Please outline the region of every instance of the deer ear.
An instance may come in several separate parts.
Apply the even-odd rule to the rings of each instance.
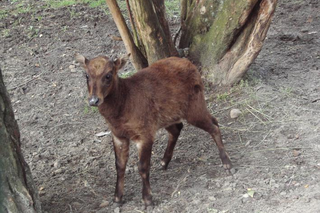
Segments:
[[[131,54],[129,52],[129,54],[121,56],[121,57],[114,60],[114,64],[116,68],[117,71],[124,67],[124,66],[127,62]]]
[[[89,61],[89,60],[82,55],[77,53],[76,55],[75,53],[75,60],[78,62],[85,68]]]

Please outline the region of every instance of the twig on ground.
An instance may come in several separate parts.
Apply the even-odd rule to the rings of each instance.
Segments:
[[[253,147],[256,147],[260,145],[260,144],[264,142],[268,135],[270,134],[271,130],[271,128],[266,135],[264,137],[258,144]]]
[[[248,111],[255,117],[263,124],[265,125],[266,123],[259,117],[255,114],[248,108],[246,108],[247,110]]]
[[[238,128],[240,129],[236,128],[228,127],[220,124],[220,129],[226,129],[235,131],[246,132],[260,133],[265,131],[260,131],[256,130],[256,131],[248,129],[242,129]]]
[[[177,185],[175,189],[171,195],[172,198],[176,192],[177,192],[179,188],[181,183],[184,182],[189,175],[186,175],[184,178],[180,179],[180,180]]]
[[[314,148],[306,147],[277,147],[279,148],[276,148],[262,149],[249,152],[247,153],[254,153],[266,151],[271,151],[286,150],[292,150],[307,149],[312,149]]]
[[[239,132],[238,131],[238,135],[241,143],[243,144],[243,142]]]
[[[267,115],[256,109],[248,104],[247,105],[247,106],[256,112],[260,114],[265,117],[268,121],[273,120],[273,118],[271,116]]]
[[[13,90],[17,88],[27,84],[34,80],[38,80],[41,74],[36,76],[35,76],[31,79],[28,80],[23,83],[19,84],[8,89],[9,90]]]
[[[72,207],[69,203],[68,205],[70,209],[70,213],[74,212],[72,211]]]
[[[71,125],[69,126],[74,125],[81,125],[85,123],[82,122],[66,122],[68,123],[64,123],[56,125],[50,128],[58,128],[65,125]],[[41,128],[47,127],[50,125],[42,125]]]

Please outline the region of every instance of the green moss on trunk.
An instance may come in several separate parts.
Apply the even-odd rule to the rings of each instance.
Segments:
[[[230,45],[235,38],[234,37],[240,29],[243,23],[240,23],[241,16],[249,10],[251,10],[257,1],[237,0],[238,1],[230,0],[223,0],[215,12],[215,16],[212,25],[207,33],[201,34],[197,34],[193,39],[191,47],[190,45],[192,56],[194,57],[198,57],[198,59],[204,66],[208,66],[216,63],[225,53],[228,49]]]

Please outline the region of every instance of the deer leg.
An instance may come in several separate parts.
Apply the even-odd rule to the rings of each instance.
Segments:
[[[202,129],[210,134],[218,147],[219,153],[220,158],[225,169],[229,170],[232,166],[231,161],[228,154],[225,149],[224,145],[222,141],[221,133],[219,128],[217,120],[209,114],[204,119],[203,116],[199,117],[193,117],[192,119],[188,119],[188,122],[193,125],[197,127]],[[198,119],[201,118],[203,119]]]
[[[117,179],[115,193],[114,198],[114,202],[119,203],[121,204],[123,195],[124,187],[124,178],[126,166],[128,160],[129,152],[129,140],[125,139],[120,139],[115,136],[113,136],[113,140],[115,155],[115,161],[117,173]]]
[[[213,126],[213,130],[211,134],[211,135],[215,142],[217,146],[219,151],[219,155],[223,165],[225,169],[231,169],[232,165],[230,158],[228,154],[225,149],[224,144],[223,144],[220,130],[217,119],[211,116],[211,118]]]
[[[165,170],[167,169],[168,165],[171,160],[173,155],[173,151],[182,128],[183,128],[183,124],[181,123],[177,123],[179,124],[174,124],[166,128],[169,134],[169,137],[167,147],[163,158],[161,161],[162,168]]]
[[[150,172],[150,166],[151,156],[153,141],[151,140],[144,140],[146,141],[141,141],[137,142],[137,146],[139,155],[139,161],[138,165],[139,173],[142,179],[142,186],[143,184],[142,191],[142,197],[146,207],[152,205],[152,194],[149,180]]]

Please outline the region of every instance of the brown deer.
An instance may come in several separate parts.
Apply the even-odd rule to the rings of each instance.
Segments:
[[[89,95],[89,104],[92,106],[98,106],[100,113],[105,119],[112,132],[116,163],[117,179],[114,202],[121,203],[123,195],[124,185],[124,176],[129,153],[129,142],[133,141],[136,145],[138,149],[139,159],[138,168],[143,182],[142,195],[145,205],[147,206],[152,204],[152,197],[149,179],[150,163],[152,148],[157,130],[164,127],[169,133],[169,138],[166,150],[160,164],[166,169],[172,157],[174,148],[181,130],[183,127],[182,120],[186,120],[189,123],[208,132],[212,137],[218,147],[221,160],[225,169],[231,169],[231,162],[222,142],[220,131],[217,120],[211,116],[207,109],[204,97],[204,89],[200,74],[197,69],[189,60],[173,57],[160,60],[148,67],[143,69],[132,76],[124,79],[118,77],[118,72],[126,63],[128,56],[123,57],[113,60],[105,56],[101,56],[88,60],[84,56],[77,54],[75,59],[85,68]]]

